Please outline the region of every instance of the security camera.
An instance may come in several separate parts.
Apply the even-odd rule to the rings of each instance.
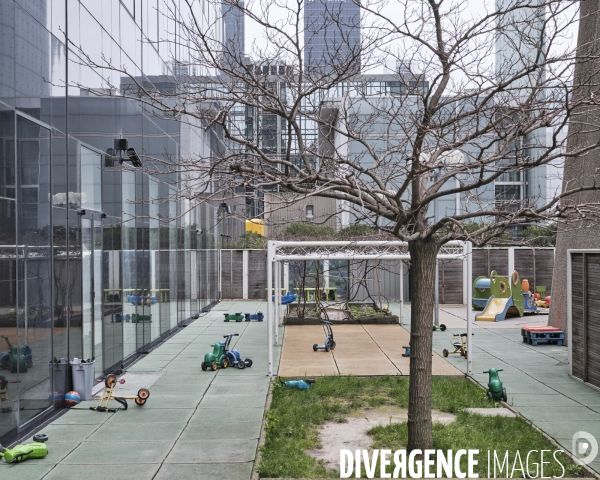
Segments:
[[[133,148],[130,148],[126,150],[126,152],[128,157],[134,167],[139,168],[143,166],[141,159],[139,157]]]

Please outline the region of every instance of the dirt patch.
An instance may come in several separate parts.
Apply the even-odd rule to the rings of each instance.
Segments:
[[[370,448],[373,439],[365,432],[378,425],[388,425],[392,423],[403,423],[408,421],[408,410],[396,407],[384,406],[374,409],[361,409],[346,417],[340,418],[340,422],[330,422],[323,425],[320,430],[319,435],[322,447],[316,449],[308,450],[306,453],[319,460],[323,460],[327,469],[339,470],[340,450],[345,449],[353,451],[360,449]],[[448,424],[454,422],[457,418],[453,414],[432,410],[433,422]]]

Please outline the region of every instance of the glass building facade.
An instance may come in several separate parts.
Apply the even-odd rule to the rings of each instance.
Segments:
[[[144,159],[190,158],[200,152],[210,161],[209,132],[157,118],[139,104],[120,98],[94,95],[112,93],[107,85],[122,85],[117,73],[89,68],[86,63],[121,65],[139,79],[177,74],[176,69],[195,70],[184,47],[176,41],[177,30],[161,12],[165,7],[161,1],[0,0],[0,337],[0,441],[16,436],[32,419],[62,407],[63,386],[48,363],[55,359],[94,358],[96,377],[119,368],[217,300],[219,248],[222,235],[218,207],[179,198],[181,180],[173,172],[150,175],[127,165],[107,168],[106,150],[121,137]],[[4,354],[9,344],[32,349],[26,364],[13,362]],[[218,12],[204,12],[202,18],[214,26]],[[89,56],[89,61],[81,61],[81,50]],[[196,2],[199,8],[209,8],[202,2]]]

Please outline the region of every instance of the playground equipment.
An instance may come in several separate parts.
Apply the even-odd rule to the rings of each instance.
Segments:
[[[316,380],[314,379],[308,379],[304,380],[299,380],[287,381],[285,382],[281,380],[279,380],[282,385],[286,387],[295,388],[302,390],[303,389],[310,389],[310,385],[316,382]]]
[[[440,324],[439,326],[433,325],[433,331],[445,331],[446,329],[446,328],[445,324]]]
[[[237,312],[239,313],[231,314],[224,314],[225,320],[224,318],[224,322],[235,321],[235,322],[239,322],[243,321],[245,317],[243,316],[241,312]]]
[[[34,442],[26,444],[20,444],[16,445],[11,449],[3,448],[0,444],[0,458],[4,458],[7,463],[18,463],[30,459],[38,459],[45,458],[48,452],[48,446],[44,443],[48,440],[48,436],[44,434],[38,434],[33,437]]]
[[[503,386],[502,382],[499,378],[498,372],[503,371],[503,369],[490,368],[482,373],[489,373],[488,391],[487,394],[489,399],[497,401],[501,400],[505,402],[507,401],[507,397],[506,390]]]
[[[331,327],[332,323],[326,320],[319,320],[325,325],[327,330],[327,334],[323,345],[313,344],[313,351],[324,350],[327,352],[336,348],[336,344],[333,338],[333,333]]]
[[[219,367],[226,368],[232,366],[242,369],[251,367],[253,363],[251,359],[247,358],[242,361],[240,352],[229,348],[231,341],[234,336],[240,336],[236,333],[233,333],[222,336],[225,340],[211,345],[213,348],[213,352],[205,354],[201,367],[203,371],[210,369],[214,371]]]
[[[449,354],[459,354],[467,360],[467,343],[468,333],[462,333],[460,334],[455,334],[450,338],[450,342],[454,348],[454,351],[450,351],[447,349],[443,349],[443,356],[447,358]]]
[[[124,384],[126,379],[118,379],[115,374],[109,374],[105,379],[105,387],[102,394],[99,405],[96,407],[89,407],[91,410],[99,412],[116,412],[116,409],[108,408],[109,401],[114,400],[121,404],[126,411],[128,407],[127,399],[135,401],[136,405],[143,406],[146,402],[150,395],[150,391],[145,388],[138,389],[138,394],[134,396],[115,396],[113,392],[117,384]]]
[[[521,281],[518,273],[515,269],[510,279],[500,276],[494,269],[491,273],[489,278],[482,276],[476,278],[473,285],[474,293],[472,302],[474,309],[484,311],[475,317],[475,321],[500,321],[505,320],[507,314],[522,316],[526,313],[539,313],[534,297],[529,290],[529,282],[526,280]]]
[[[21,373],[26,373],[28,368],[33,367],[32,351],[26,342],[23,346],[13,346],[6,335],[0,336],[4,338],[8,346],[8,351],[0,354],[0,367],[8,370],[12,373],[17,373],[17,371]]]
[[[257,312],[256,314],[252,314],[246,313],[245,316],[245,321],[248,322],[253,320],[261,322],[264,320],[264,314],[261,312]]]
[[[133,294],[131,295],[127,295],[126,297],[129,302],[134,305],[142,306],[143,305],[148,306],[152,305],[156,303],[156,296],[146,295]]]
[[[290,304],[297,300],[297,294],[292,293],[288,292],[287,294],[281,296],[281,305],[285,305]],[[272,301],[276,300],[274,295],[272,295],[272,296]]]

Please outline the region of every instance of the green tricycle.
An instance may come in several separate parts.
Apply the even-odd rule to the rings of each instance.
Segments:
[[[48,440],[48,436],[44,434],[38,434],[33,437],[34,442],[26,444],[19,444],[11,449],[3,448],[0,444],[0,458],[4,458],[7,463],[18,463],[30,459],[38,459],[45,458],[48,452],[48,446],[44,443]]]

